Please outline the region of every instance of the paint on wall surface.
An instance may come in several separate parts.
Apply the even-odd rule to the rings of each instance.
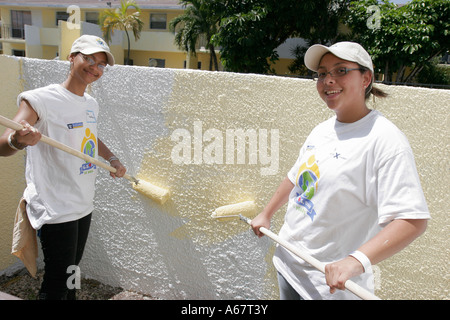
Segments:
[[[148,235],[148,255],[157,253],[160,246],[169,247],[157,264],[164,264],[157,272],[168,271],[159,277],[169,278],[176,276],[175,283],[182,287],[193,280],[197,285],[176,298],[200,294],[202,298],[269,298],[277,295],[274,271],[267,255],[272,251],[273,243],[266,239],[258,241],[246,224],[239,221],[224,223],[210,218],[211,213],[219,206],[249,200],[255,200],[261,209],[287,170],[286,157],[292,157],[294,162],[299,146],[292,147],[293,153],[281,149],[298,144],[285,130],[276,125],[278,117],[286,111],[285,120],[290,119],[289,110],[296,113],[295,106],[286,106],[273,96],[273,90],[279,90],[280,85],[276,78],[260,77],[246,88],[239,88],[240,76],[236,74],[218,74],[220,78],[212,83],[209,73],[154,69],[152,73],[144,73],[137,67],[136,74],[126,76],[134,81],[125,94],[128,98],[108,98],[109,86],[117,88],[124,76],[113,76],[113,81],[106,83],[106,77],[102,79],[101,92],[93,88],[98,100],[116,110],[108,114],[108,127],[100,130],[107,133],[102,139],[110,143],[118,143],[118,149],[127,154],[134,154],[133,159],[126,155],[127,163],[131,163],[138,178],[171,190],[172,197],[165,205],[159,206],[139,194],[129,197],[135,201],[128,206],[143,206],[141,216],[150,220],[138,223],[131,218],[129,223],[140,229],[134,233]],[[294,86],[295,80],[285,79],[284,86],[289,93],[291,101],[307,99]],[[154,243],[151,239],[156,237],[149,231],[156,228],[165,234],[156,236],[164,239],[165,244]],[[154,225],[142,230],[155,217],[154,223],[160,219],[171,221],[168,226]],[[248,286],[249,272],[257,276],[252,285]],[[267,91],[253,92],[256,84],[266,87]],[[151,267],[147,267],[142,273],[150,273]],[[124,134],[124,128],[133,128]],[[155,260],[142,256],[142,260]]]
[[[239,221],[221,222],[210,218],[211,211],[223,205],[254,199],[261,210],[297,158],[299,148],[312,128],[332,115],[318,98],[313,81],[266,76],[122,66],[114,66],[89,91],[100,103],[99,136],[121,160],[132,175],[171,190],[172,197],[165,205],[159,205],[132,189],[128,181],[121,179],[112,180],[106,171],[100,172],[97,182],[94,213],[90,235],[81,267],[81,274],[107,283],[147,293],[163,299],[272,299],[278,296],[275,274],[271,261],[274,245],[268,238],[257,239],[247,225]],[[381,264],[381,289],[376,293],[384,298],[397,299],[445,298],[449,287],[442,279],[449,272],[446,262],[449,251],[446,244],[448,229],[446,221],[448,176],[440,173],[448,164],[447,110],[441,101],[448,101],[449,91],[399,87],[385,87],[392,96],[387,100],[377,102],[375,106],[403,130],[411,142],[433,218],[426,234],[401,254]],[[22,70],[25,90],[63,81],[67,75],[68,63],[24,58]],[[273,221],[273,230],[278,230],[284,217],[284,207]],[[415,131],[419,126],[428,128],[419,135]],[[434,112],[418,112],[426,106]],[[442,176],[441,183],[436,181],[435,176]]]

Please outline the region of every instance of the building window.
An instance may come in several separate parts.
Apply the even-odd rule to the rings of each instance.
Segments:
[[[94,24],[98,24],[99,14],[99,12],[86,12],[85,16],[85,20],[86,22]]]
[[[56,13],[56,25],[58,25],[58,21],[60,20],[65,21],[67,21],[70,15],[70,14],[64,11],[59,11],[57,12]]]
[[[150,29],[160,29],[164,30],[166,29],[167,21],[167,15],[165,14],[151,14],[150,17]]]
[[[149,58],[149,66],[152,67],[164,68],[165,66],[165,59],[159,59]]]
[[[24,26],[27,25],[32,25],[31,16],[31,11],[27,11],[11,10],[11,37],[14,38],[19,38],[24,39],[25,37]]]
[[[201,70],[202,65],[201,61],[198,61],[197,64],[197,69]],[[183,68],[186,69],[187,67],[187,62],[188,61],[184,60]]]
[[[25,50],[20,50],[12,49],[12,55],[15,56],[25,57]]]

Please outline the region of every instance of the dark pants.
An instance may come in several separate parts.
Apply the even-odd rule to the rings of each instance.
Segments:
[[[75,289],[69,290],[67,283],[68,278],[74,275],[74,271],[67,270],[69,266],[77,266],[81,260],[89,231],[92,213],[78,220],[56,224],[47,224],[42,226],[39,233],[45,264],[43,280],[39,294],[39,299],[54,300],[58,300],[75,299]]]

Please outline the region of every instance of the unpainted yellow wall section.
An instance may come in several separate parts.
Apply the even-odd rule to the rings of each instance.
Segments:
[[[11,265],[16,259],[11,255],[12,233],[16,208],[25,188],[24,168],[25,160],[25,152],[22,151],[11,157],[4,158],[0,158],[0,163],[2,170],[0,189],[0,204],[1,202],[0,212],[0,270],[4,269]],[[17,111],[16,102],[17,96],[23,89],[21,69],[21,61],[18,59],[4,56],[0,56],[0,63],[1,67],[0,78],[1,87],[0,94],[0,114],[11,119]],[[0,126],[0,132],[3,133],[5,128]]]
[[[147,51],[131,51],[130,54],[131,59],[133,59],[133,64],[137,66],[149,66],[149,59],[165,59],[165,68],[178,68],[182,69],[184,64],[183,64],[186,59],[186,54],[182,52],[169,52]],[[126,56],[127,50],[122,50]],[[117,60],[118,63],[122,63],[121,61]]]

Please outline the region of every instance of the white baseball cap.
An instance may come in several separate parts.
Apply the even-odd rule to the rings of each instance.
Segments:
[[[367,51],[359,44],[354,42],[339,42],[329,47],[323,45],[317,44],[310,47],[305,54],[304,61],[307,68],[313,71],[317,71],[319,66],[320,61],[325,53],[331,53],[337,57],[344,60],[353,62],[357,63],[362,66],[368,68],[374,75],[373,63],[371,58]]]
[[[114,58],[110,51],[109,47],[103,39],[97,36],[91,35],[83,35],[75,40],[72,46],[70,53],[80,52],[86,55],[89,55],[100,52],[104,52],[107,57],[109,65],[113,66],[115,62]]]

